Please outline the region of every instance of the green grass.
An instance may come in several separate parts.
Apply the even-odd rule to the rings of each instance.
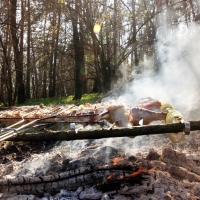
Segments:
[[[93,94],[84,94],[81,99],[82,100],[76,101],[74,101],[72,95],[67,97],[59,97],[47,98],[36,100],[29,100],[24,103],[19,106],[26,105],[40,105],[42,103],[47,106],[47,105],[51,105],[66,104],[81,104],[90,103],[94,103],[99,100],[102,96],[102,94],[95,93]]]

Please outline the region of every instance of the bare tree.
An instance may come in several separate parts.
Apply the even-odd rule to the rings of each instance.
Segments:
[[[28,25],[27,34],[27,61],[26,78],[26,99],[30,99],[31,97],[31,96],[30,89],[31,91],[30,83],[31,67],[31,60],[30,56],[31,57],[30,53],[32,52],[30,52],[31,46],[31,18],[30,20],[31,16],[30,5],[30,0],[27,0],[27,6],[28,10],[27,13],[28,11],[27,20]]]
[[[19,30],[16,22],[17,18],[17,0],[10,0],[11,4],[11,12],[10,19],[11,29],[12,43],[14,55],[14,59],[16,76],[16,86],[15,90],[14,101],[12,102],[15,102],[15,98],[17,97],[17,103],[20,104],[25,102],[25,89],[23,75],[23,31],[24,29],[23,18],[20,25],[19,23]],[[21,12],[22,17],[24,9],[22,9]],[[23,8],[23,1],[21,1],[22,6]],[[18,31],[20,32],[20,36],[19,38]],[[20,41],[19,39],[20,37]]]
[[[82,96],[83,90],[83,83],[85,79],[84,75],[85,77],[84,71],[81,71],[85,68],[84,63],[84,39],[82,35],[83,34],[82,26],[82,20],[81,7],[82,3],[81,0],[76,0],[75,3],[75,9],[71,8],[73,13],[72,18],[73,37],[75,61],[75,94],[73,99],[76,100],[80,100]]]

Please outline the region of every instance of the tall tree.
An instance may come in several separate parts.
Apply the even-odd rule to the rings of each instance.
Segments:
[[[31,67],[31,60],[30,56],[31,57],[30,53],[31,47],[31,17],[30,4],[30,0],[27,0],[27,7],[28,9],[27,14],[28,12],[27,19],[28,26],[27,33],[27,61],[26,78],[26,99],[30,99],[31,97],[31,96],[30,89],[31,91],[30,83]]]
[[[15,103],[15,99],[17,96],[17,103],[20,104],[25,102],[25,89],[23,77],[23,31],[24,29],[23,18],[20,25],[17,26],[16,19],[17,21],[17,0],[10,0],[11,2],[11,14],[10,18],[11,30],[12,42],[14,55],[14,59],[16,75],[16,86],[14,100]],[[24,9],[21,9],[21,14],[23,17],[23,13]],[[23,8],[23,0],[21,2]],[[19,31],[20,33],[20,37],[19,37],[18,32]],[[19,30],[18,30],[18,26],[20,27],[19,28]]]
[[[85,70],[84,61],[84,43],[83,32],[81,32],[82,24],[82,12],[81,7],[82,3],[81,0],[76,0],[75,6],[74,13],[72,17],[73,38],[74,47],[75,61],[75,94],[73,99],[76,100],[80,100],[82,96],[83,92],[83,83],[85,80],[85,75],[84,68]]]
[[[1,27],[1,31],[2,33],[0,36],[0,45],[2,50],[1,57],[2,58],[0,76],[1,74],[0,83],[1,87],[0,88],[0,100],[5,106],[9,105],[9,106],[14,104],[13,99],[13,93],[12,76],[13,78],[12,69],[12,59],[11,55],[12,49],[11,45],[9,45],[11,37],[10,30],[10,23],[8,23]],[[1,8],[5,8],[6,7],[8,8],[4,14],[3,9],[2,9],[0,13],[1,13],[1,19],[3,19],[5,21],[10,21],[7,19],[10,19],[10,2],[6,1],[7,2],[1,2]]]
[[[132,27],[133,41],[132,46],[134,54],[134,65],[137,66],[139,65],[138,51],[137,47],[138,49],[137,44],[137,29],[136,25],[137,27],[136,20],[136,5],[135,0],[132,0]]]

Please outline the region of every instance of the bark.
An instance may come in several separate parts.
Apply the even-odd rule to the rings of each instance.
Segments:
[[[132,16],[133,22],[132,28],[133,30],[133,46],[132,46],[134,54],[134,60],[135,60],[134,62],[135,66],[138,66],[139,64],[138,52],[137,47],[137,35],[136,20],[136,13],[135,6],[136,8],[135,2],[136,1],[132,0],[132,12],[133,18]]]
[[[27,38],[27,67],[26,82],[26,100],[30,99],[31,97],[30,91],[31,86],[30,82],[31,78],[30,75],[31,77],[31,60],[30,56],[31,42],[31,21],[30,17],[31,19],[30,10],[30,0],[28,0],[27,7],[28,5],[28,17],[27,19],[28,23]]]
[[[110,176],[114,176],[118,177],[126,174],[126,176],[130,175],[135,172],[135,167],[131,170],[126,170],[118,169],[116,170],[114,166],[110,166],[111,169],[93,169],[90,167],[83,167],[76,169],[68,171],[63,172],[59,174],[50,175],[37,177],[28,177],[22,176],[18,178],[8,179],[0,179],[0,193],[16,193],[30,194],[28,193],[35,194],[42,194],[46,192],[54,193],[59,191],[64,188],[67,190],[75,190],[82,186],[100,184],[105,184],[111,182],[105,179]],[[123,179],[119,180],[123,182]]]
[[[6,43],[4,44],[1,35],[0,37],[0,42],[3,52],[2,61],[1,76],[0,99],[0,100],[5,106],[10,105],[8,106],[12,105],[12,100],[13,90],[12,86],[11,69],[11,59],[8,52],[10,52],[10,49]],[[8,34],[6,37],[8,38]],[[10,28],[6,29],[9,30],[9,29]],[[8,101],[8,105],[7,103]]]
[[[58,12],[58,20],[56,28],[57,28],[56,33],[55,43],[54,56],[53,72],[53,78],[52,91],[52,95],[55,96],[57,95],[58,96],[56,93],[56,84],[57,68],[58,53],[59,37],[60,29],[61,13],[61,5],[59,5]]]
[[[51,55],[49,55],[50,59],[49,57],[50,63],[49,78],[49,97],[53,97],[55,96],[54,83],[55,77],[53,76],[57,76],[54,73],[54,57],[53,53],[54,55],[55,41],[55,30],[52,31],[52,37],[51,46],[52,50],[51,51]],[[54,29],[54,28],[56,25],[56,15],[54,11],[53,13],[52,25],[53,29]]]
[[[114,58],[113,62],[114,70],[113,68],[114,73],[113,74],[115,79],[114,81],[116,82],[118,78],[117,75],[118,68],[117,61],[118,63],[117,54],[117,49],[118,43],[117,45],[118,40],[117,33],[117,2],[118,4],[117,0],[114,0],[114,27],[113,25],[114,32],[114,36],[113,34],[114,39],[113,43],[114,47]],[[109,91],[108,89],[107,91]]]
[[[16,137],[8,138],[7,141],[52,141],[61,140],[59,141],[65,140],[69,141],[70,140],[92,139],[110,138],[110,137],[114,138],[115,137],[132,137],[144,135],[152,135],[156,134],[173,133],[182,132],[185,128],[185,124],[179,123],[174,124],[156,125],[135,126],[131,128],[124,128],[102,129],[86,131],[82,131],[80,129],[77,133],[73,131],[55,131],[47,130],[36,134],[35,132],[33,133],[27,133],[20,134],[16,136],[16,132],[12,134]],[[190,121],[191,131],[200,130],[200,121]]]
[[[75,16],[71,16],[75,19],[72,20],[73,33],[73,37],[75,56],[75,94],[73,100],[80,100],[82,97],[83,90],[83,86],[85,79],[85,74],[84,69],[85,71],[84,60],[84,45],[83,36],[81,32],[82,23],[81,18],[81,2],[82,1],[78,0],[76,2],[75,12]]]
[[[11,23],[11,28],[12,42],[14,53],[14,58],[16,74],[16,89],[15,96],[13,102],[14,104],[15,100],[15,97],[17,97],[17,103],[20,104],[25,102],[25,88],[23,80],[23,50],[22,52],[23,46],[23,32],[24,26],[23,28],[23,23],[22,21],[21,30],[21,41],[19,41],[19,38],[17,34],[18,30],[17,23],[16,24],[17,6],[17,0],[11,0],[11,15],[10,19]]]
[[[9,44],[9,41],[11,36],[10,31],[11,33],[11,25],[10,23],[6,25],[6,27],[5,42],[2,37],[1,35],[0,38],[0,42],[2,49],[2,60],[1,79],[1,87],[0,96],[1,100],[5,106],[9,105],[10,106],[14,104],[13,101],[13,91],[12,72],[12,66],[11,64],[12,58],[11,54],[12,48]],[[8,4],[7,17],[9,19],[11,19],[11,7],[10,3]]]
[[[42,98],[47,98],[47,81],[48,73],[46,69],[45,68],[47,65],[48,67],[48,60],[49,56],[48,55],[48,50],[47,52],[46,48],[44,48],[44,52],[45,58],[43,66],[42,81],[43,79],[42,83],[43,81],[42,90]],[[47,23],[47,18],[45,15],[44,25],[43,34],[45,35]],[[44,42],[45,46],[43,47],[45,47],[47,42],[45,36],[44,38]]]

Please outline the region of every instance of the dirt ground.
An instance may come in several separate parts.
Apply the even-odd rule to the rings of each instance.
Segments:
[[[5,164],[10,162],[11,161],[17,161],[19,162],[31,156],[31,154],[38,154],[46,152],[50,150],[54,146],[56,142],[12,142],[5,141],[1,142],[0,143],[0,164]]]

